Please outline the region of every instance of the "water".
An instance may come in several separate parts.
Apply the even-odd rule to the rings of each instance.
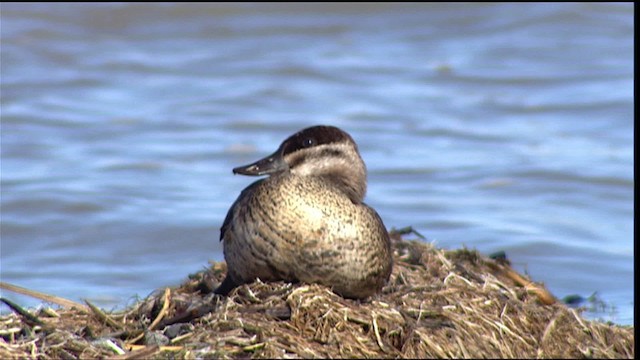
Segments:
[[[467,246],[488,254],[503,249],[517,269],[546,284],[556,296],[596,294],[607,306],[589,313],[588,317],[632,325],[634,304],[633,178],[633,4],[169,4],[1,4],[1,280],[75,300],[86,298],[108,308],[122,307],[160,287],[176,285],[212,260],[223,261],[218,230],[233,199],[254,179],[231,175],[231,169],[271,153],[287,135],[312,124],[332,124],[349,131],[358,143],[369,170],[368,203],[377,209],[389,228],[411,225],[440,247],[451,249]],[[36,306],[38,301],[3,291],[2,295],[26,306]]]

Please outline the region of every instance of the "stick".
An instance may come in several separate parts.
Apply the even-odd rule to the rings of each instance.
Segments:
[[[121,324],[118,323],[112,319],[100,309],[96,306],[87,300],[85,298],[85,302],[97,317],[113,328],[119,330],[123,328]]]
[[[29,313],[18,305],[9,300],[4,298],[0,298],[0,300],[12,309],[15,312],[20,316],[21,316],[26,323],[31,326],[39,325],[41,326],[45,324],[35,316]]]
[[[31,290],[4,282],[0,282],[0,288],[14,292],[24,295],[29,296],[45,301],[57,304],[66,308],[71,308],[75,307],[81,310],[86,310],[86,307],[82,304],[60,297],[43,293],[37,291]]]

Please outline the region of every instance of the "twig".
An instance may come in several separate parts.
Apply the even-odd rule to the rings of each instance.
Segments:
[[[574,316],[577,321],[581,326],[583,331],[588,334],[591,335],[592,335],[590,330],[583,322],[578,314],[575,309],[571,308],[569,308],[570,313]]]
[[[543,344],[556,326],[556,322],[559,316],[560,315],[556,315],[546,326],[542,336],[541,337],[540,344]]]
[[[372,313],[372,319],[373,327],[377,343],[380,348],[383,352],[386,352],[386,350],[383,343],[380,335],[378,326],[377,322],[377,318],[375,313]]]
[[[177,323],[188,322],[206,315],[212,312],[216,309],[216,304],[202,304],[195,308],[176,315],[170,318],[165,319],[161,321],[159,327],[161,328]]]
[[[147,330],[152,330],[157,327],[166,314],[169,306],[170,294],[170,288],[165,288],[163,296],[163,305],[158,315],[150,325]],[[135,337],[127,341],[127,344],[132,345],[138,341],[144,336],[145,332],[143,331]]]
[[[522,276],[510,268],[504,266],[493,261],[484,261],[490,267],[501,272],[517,284],[524,287],[529,293],[534,293],[543,304],[548,305],[554,304],[556,301],[555,297],[547,290]]]
[[[0,302],[1,301],[7,305],[12,310],[16,313],[23,318],[23,319],[28,325],[33,326],[38,325],[42,326],[45,324],[35,316],[31,314],[18,305],[9,300],[4,298],[0,298]]]
[[[158,350],[163,351],[179,351],[184,349],[184,347],[182,346],[170,345],[149,345],[151,346],[143,345],[128,345],[125,347],[133,352],[140,352],[141,350],[145,350],[150,351],[150,348],[153,348],[158,347]]]
[[[471,358],[471,357],[463,343],[459,336],[456,336],[455,339],[459,347],[462,352],[464,358]]]
[[[4,289],[24,295],[29,296],[45,301],[57,304],[66,308],[71,308],[75,307],[81,310],[86,310],[86,307],[82,304],[60,297],[28,289],[15,285],[4,282],[0,282],[0,288]]]
[[[156,345],[152,345],[150,346],[142,346],[138,348],[134,351],[120,355],[108,358],[110,360],[123,360],[142,359],[146,359],[160,350],[160,346]]]
[[[266,345],[265,341],[257,344],[250,345],[243,347],[243,351],[248,352],[253,352],[257,350],[259,350],[265,347]]]
[[[122,325],[118,323],[112,319],[100,309],[96,306],[85,299],[86,300],[84,300],[87,305],[99,319],[107,323],[111,327],[119,330],[122,329]]]
[[[163,296],[163,305],[158,315],[150,325],[148,329],[153,330],[160,322],[163,319],[166,314],[169,307],[170,301],[170,297],[171,293],[170,288],[165,288],[165,290]]]

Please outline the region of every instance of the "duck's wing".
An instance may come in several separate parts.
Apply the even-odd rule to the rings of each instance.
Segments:
[[[223,241],[226,232],[231,225],[233,220],[234,215],[237,206],[241,206],[240,204],[246,201],[250,196],[254,188],[258,186],[258,185],[266,179],[261,179],[256,181],[243,190],[238,197],[234,202],[228,211],[225,218],[222,226],[220,230],[220,241]]]

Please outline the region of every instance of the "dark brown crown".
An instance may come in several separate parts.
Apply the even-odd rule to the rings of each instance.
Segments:
[[[336,127],[330,126],[314,126],[302,130],[292,135],[283,142],[283,150],[282,154],[285,155],[302,149],[325,144],[351,142],[353,143],[353,140],[347,133]]]

